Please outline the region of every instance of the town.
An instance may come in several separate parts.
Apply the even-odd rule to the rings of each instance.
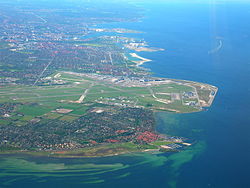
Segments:
[[[142,17],[140,8],[136,7],[128,9],[126,4],[117,6],[118,15],[114,15],[105,11],[105,7],[97,7],[84,1],[84,8],[68,9],[61,5],[52,3],[48,6],[42,7],[35,2],[24,6],[21,1],[13,6],[12,2],[7,1],[0,6],[1,15],[0,30],[0,153],[31,152],[42,155],[77,156],[102,156],[141,151],[176,151],[191,144],[188,139],[170,135],[161,135],[156,131],[155,112],[184,113],[200,112],[211,105],[217,92],[217,87],[207,84],[183,80],[152,77],[150,71],[141,65],[152,60],[140,56],[136,53],[164,51],[164,49],[150,46],[145,40],[139,37],[143,32],[126,28],[100,26],[104,24],[138,21]]]

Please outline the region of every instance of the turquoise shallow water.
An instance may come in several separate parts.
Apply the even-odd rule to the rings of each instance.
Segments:
[[[36,158],[21,156],[1,157],[0,164],[0,187],[93,187],[151,187],[181,187],[200,188],[207,187],[230,188],[239,187],[246,188],[250,186],[250,177],[249,173],[250,165],[250,109],[250,89],[249,85],[250,77],[250,3],[238,3],[206,4],[188,4],[166,3],[142,4],[147,10],[146,15],[142,22],[132,23],[112,24],[117,26],[146,31],[142,34],[134,35],[143,38],[153,46],[165,48],[165,52],[145,53],[138,53],[144,57],[155,60],[143,66],[151,69],[156,76],[191,80],[208,83],[219,87],[219,92],[212,106],[208,111],[190,114],[169,114],[163,113],[157,114],[158,124],[157,128],[160,132],[187,137],[195,140],[196,144],[180,153],[155,155],[149,154],[137,154],[97,159],[64,159]],[[220,39],[223,43],[222,48],[215,53],[207,53],[218,46]]]

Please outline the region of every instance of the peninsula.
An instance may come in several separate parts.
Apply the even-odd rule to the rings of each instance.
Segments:
[[[59,85],[21,86],[6,86],[1,88],[1,110],[1,122],[0,133],[2,140],[0,149],[2,153],[14,153],[19,152],[38,155],[48,155],[56,157],[84,157],[105,156],[129,152],[142,151],[172,151],[179,147],[183,147],[188,145],[183,138],[158,134],[155,130],[155,123],[153,111],[162,111],[178,113],[187,113],[201,111],[203,107],[209,107],[212,103],[217,91],[216,87],[202,83],[162,78],[146,77],[142,78],[136,77],[121,77],[106,75],[79,73],[62,71],[56,73],[50,77],[45,78],[47,82],[60,83]]]
[[[130,53],[131,56],[140,60],[134,61],[136,60],[132,61],[132,62],[136,63],[136,67],[137,66],[143,65],[146,61],[147,62],[153,61],[152,60],[144,58],[140,56],[135,53]]]
[[[117,22],[133,22],[140,18],[139,11],[135,8],[131,10],[121,5],[111,14],[101,8],[89,5],[78,6],[69,10],[63,6],[56,8],[34,3],[24,4],[20,1],[14,8],[11,3],[7,2],[1,4],[1,13],[3,20],[0,24],[0,130],[0,153],[4,154],[19,153],[47,156],[62,157],[90,157],[107,156],[140,151],[148,152],[175,151],[182,147],[187,147],[191,144],[185,139],[172,135],[163,135],[156,132],[154,112],[189,113],[201,111],[208,107],[212,104],[217,92],[217,87],[208,84],[182,80],[152,77],[150,71],[140,66],[144,63],[151,61],[136,54],[142,51],[153,52],[161,51],[165,49],[152,47],[143,39],[131,36],[141,34],[142,32],[126,28],[114,27],[100,27],[103,23],[107,24]],[[88,6],[84,9],[78,8]]]

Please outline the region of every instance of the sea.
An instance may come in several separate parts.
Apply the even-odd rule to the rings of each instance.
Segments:
[[[47,157],[15,156],[0,156],[0,188],[45,188],[127,188],[176,188],[250,188],[250,2],[245,1],[197,1],[189,2],[185,1],[137,2],[136,5],[145,9],[145,16],[137,22],[107,24],[106,27],[120,27],[144,31],[140,34],[127,34],[125,35],[145,39],[150,46],[164,48],[166,51],[152,52],[137,52],[140,56],[151,59],[153,61],[145,63],[143,67],[150,69],[154,76],[189,80],[206,83],[217,86],[219,90],[212,106],[205,111],[189,114],[155,113],[157,122],[156,129],[161,133],[189,138],[193,145],[175,153],[136,153],[110,157],[86,159],[60,159]]]

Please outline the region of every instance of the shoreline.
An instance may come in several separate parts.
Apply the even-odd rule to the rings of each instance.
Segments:
[[[10,151],[0,152],[0,158],[1,156],[16,155],[24,155],[34,157],[41,157],[60,158],[70,158],[74,159],[81,158],[94,158],[111,157],[115,156],[124,155],[132,153],[139,153],[156,152],[160,152],[159,149],[133,149],[129,150],[115,151],[112,153],[101,153],[97,154],[85,153],[80,149],[79,150],[75,150],[59,151],[23,151],[25,150]],[[170,152],[171,152],[170,148],[169,151]]]
[[[145,62],[149,62],[153,60],[145,58],[144,58],[135,53],[129,53],[131,56],[132,57],[140,59],[141,60],[135,61],[131,61],[137,64],[136,65],[137,67],[144,64]]]
[[[132,153],[136,153],[159,152],[175,152],[176,150],[170,146],[167,145],[170,144],[180,144],[184,147],[190,146],[191,144],[176,140],[169,141],[163,140],[159,140],[154,142],[153,142],[146,146],[139,145],[129,142],[120,143],[114,144],[105,144],[91,147],[87,148],[81,148],[69,150],[49,150],[45,151],[31,150],[18,150],[0,151],[0,157],[6,155],[25,155],[37,157],[41,157],[64,158],[92,158],[109,157],[126,154]],[[164,151],[161,150],[164,149]]]
[[[62,158],[93,158],[110,157],[115,156],[132,153],[146,153],[151,152],[149,153],[154,153],[177,152],[176,148],[167,145],[170,144],[178,144],[182,145],[181,150],[187,147],[192,145],[192,143],[188,143],[181,141],[181,142],[177,140],[177,141],[168,142],[169,141],[155,141],[158,142],[162,142],[161,144],[157,144],[155,145],[152,143],[147,146],[149,147],[142,147],[139,145],[128,146],[129,142],[127,143],[120,143],[116,145],[111,144],[103,145],[96,146],[87,148],[81,148],[69,150],[58,150],[42,151],[22,150],[18,150],[0,151],[0,158],[1,156],[12,155],[25,155],[35,157],[39,157]],[[107,150],[104,153],[103,150]]]

